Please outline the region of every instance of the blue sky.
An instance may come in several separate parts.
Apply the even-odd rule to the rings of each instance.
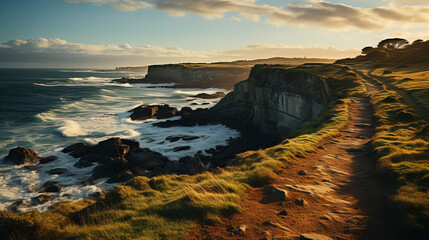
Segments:
[[[295,57],[327,57],[338,58],[358,53],[357,50],[367,45],[375,45],[379,40],[394,36],[405,37],[411,40],[418,38],[429,39],[429,0],[400,0],[372,1],[364,0],[338,1],[328,0],[324,1],[236,0],[149,0],[145,1],[137,0],[2,0],[0,4],[0,67],[41,65],[40,60],[32,63],[18,57],[31,55],[58,55],[58,61],[50,62],[43,62],[43,66],[62,66],[61,58],[77,58],[82,66],[102,67],[104,63],[97,56],[111,58],[105,67],[117,65],[140,65],[184,61],[196,61],[227,60],[277,56]],[[64,61],[72,67],[82,67],[77,63]],[[332,50],[331,56],[325,51],[328,47]],[[268,48],[266,56],[262,52],[262,48]],[[254,50],[257,46],[258,53],[253,55]],[[61,41],[51,42],[53,38]],[[17,44],[18,39],[24,41]]]

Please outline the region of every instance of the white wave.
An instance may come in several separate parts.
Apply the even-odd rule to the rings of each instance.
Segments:
[[[44,122],[49,121],[51,121],[59,119],[55,113],[49,111],[47,112],[40,113],[35,115],[36,118]]]
[[[86,133],[82,130],[80,126],[77,122],[70,120],[65,120],[63,126],[58,128],[59,131],[66,137],[74,137],[86,135]]]

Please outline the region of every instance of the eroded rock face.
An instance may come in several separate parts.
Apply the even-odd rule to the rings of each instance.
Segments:
[[[157,65],[149,66],[148,73],[143,81],[149,83],[174,83],[178,86],[183,87],[201,87],[199,88],[215,87],[228,89],[232,89],[235,83],[245,80],[249,75],[250,69],[237,66],[232,66],[228,67],[222,66],[217,67],[212,65],[210,66],[201,65],[197,67],[186,64],[170,64],[166,65]]]
[[[22,147],[17,147],[10,150],[8,155],[4,158],[4,162],[7,163],[13,163],[17,165],[19,165],[33,162],[37,161],[40,157],[39,156],[36,152],[31,149],[26,148]]]
[[[221,116],[230,117],[239,116],[247,116],[256,126],[260,127],[262,131],[269,133],[277,133],[281,135],[288,135],[305,121],[312,119],[320,114],[325,106],[332,98],[328,87],[324,80],[316,76],[312,75],[307,71],[300,69],[288,69],[284,66],[256,65],[252,70],[248,80],[236,84],[233,91],[220,101],[212,110]]]

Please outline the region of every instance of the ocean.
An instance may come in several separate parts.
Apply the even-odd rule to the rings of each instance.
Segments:
[[[55,181],[64,188],[56,194],[56,198],[44,204],[21,209],[21,211],[36,209],[43,211],[57,201],[66,200],[78,200],[99,191],[112,188],[115,184],[108,184],[101,180],[89,186],[82,186],[82,182],[91,176],[92,167],[79,169],[72,166],[79,160],[60,152],[64,147],[77,142],[95,143],[113,137],[118,137],[138,140],[141,146],[159,152],[173,161],[185,156],[190,156],[218,145],[226,145],[229,138],[238,138],[239,133],[222,125],[161,128],[153,126],[154,121],[166,121],[162,120],[130,121],[128,110],[143,104],[166,104],[179,108],[189,106],[193,108],[214,106],[220,99],[196,99],[191,96],[202,92],[211,93],[221,91],[228,93],[226,89],[196,89],[162,88],[162,85],[142,84],[124,84],[112,83],[110,80],[125,77],[143,78],[145,73],[97,72],[92,70],[64,69],[0,69],[0,209],[5,209],[18,200],[28,201],[39,194],[35,189],[48,181]],[[58,160],[42,165],[37,171],[30,171],[22,167],[3,163],[3,158],[7,155],[9,150],[17,146],[21,146],[33,149],[41,156],[58,156]],[[201,138],[186,143],[191,149],[179,152],[172,151],[176,147],[185,145],[182,141],[172,142],[165,141],[166,137],[179,134],[195,135]],[[57,167],[67,168],[71,173],[63,175],[51,175],[46,172]]]

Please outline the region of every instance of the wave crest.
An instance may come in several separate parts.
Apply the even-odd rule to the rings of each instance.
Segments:
[[[64,123],[64,125],[58,128],[58,131],[62,133],[63,136],[68,137],[74,137],[86,135],[86,133],[82,130],[80,126],[77,122],[70,120],[65,120]]]

